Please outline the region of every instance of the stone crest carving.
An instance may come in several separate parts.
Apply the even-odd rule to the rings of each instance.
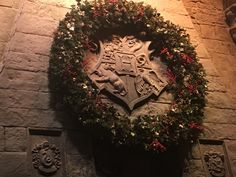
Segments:
[[[60,168],[61,164],[61,158],[59,149],[53,144],[49,144],[49,143],[50,142],[46,141],[41,144],[35,145],[35,146],[32,150],[32,161],[34,168],[38,169],[40,173],[47,175],[51,175],[53,174]]]
[[[225,172],[224,159],[224,155],[222,153],[213,151],[208,151],[210,152],[205,152],[204,157],[204,159],[207,165],[209,172],[212,177],[225,177]]]
[[[117,36],[113,36],[112,40],[99,41],[100,47],[100,54],[96,64],[94,68],[89,72],[89,76],[93,82],[97,85],[100,90],[105,90],[117,98],[118,98],[126,104],[130,110],[133,110],[134,106],[138,103],[146,99],[152,95],[158,96],[167,84],[166,80],[158,73],[154,70],[151,64],[149,57],[152,51],[149,50],[150,41],[143,41],[139,40],[133,36],[127,36],[123,37]]]

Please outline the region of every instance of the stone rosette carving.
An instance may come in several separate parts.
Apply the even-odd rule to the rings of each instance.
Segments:
[[[208,170],[211,176],[214,177],[225,177],[225,172],[224,159],[224,155],[222,153],[211,150],[212,151],[208,151],[204,153],[204,159],[207,165]]]
[[[113,35],[111,40],[99,41],[100,47],[100,53],[97,61],[94,65],[94,67],[88,69],[88,74],[91,79],[98,87],[101,91],[105,90],[114,96],[122,101],[127,105],[130,110],[133,110],[134,106],[138,103],[146,99],[152,95],[158,96],[160,94],[167,84],[166,79],[158,72],[154,69],[149,58],[152,51],[148,49],[151,43],[150,41],[142,41],[138,39],[133,36],[124,36],[124,37]]]
[[[59,149],[53,144],[49,144],[49,142],[47,141],[43,142],[43,143],[35,145],[35,146],[32,150],[32,162],[35,169],[38,169],[39,172],[45,175],[51,175],[55,173],[60,168],[61,164],[61,157]]]
[[[236,43],[236,2],[227,2],[227,0],[224,1],[226,1],[225,3],[225,7],[224,14],[225,12],[226,21],[229,26],[229,31],[235,43]]]

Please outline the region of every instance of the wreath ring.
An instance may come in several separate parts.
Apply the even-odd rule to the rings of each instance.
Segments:
[[[164,20],[156,10],[150,6],[125,0],[117,0],[83,1],[77,0],[77,6],[73,6],[71,10],[60,23],[55,35],[51,50],[49,74],[51,87],[56,93],[60,95],[61,100],[69,109],[70,113],[77,118],[83,126],[95,128],[102,133],[106,133],[113,143],[123,145],[139,146],[148,151],[162,152],[174,145],[194,142],[202,130],[203,110],[205,103],[205,98],[207,87],[207,81],[205,78],[205,72],[197,57],[194,47],[190,44],[188,35],[184,29],[169,22]],[[162,62],[167,66],[166,73],[168,80],[168,91],[173,95],[174,100],[169,111],[162,115],[141,115],[131,121],[128,116],[123,116],[112,106],[102,102],[99,96],[99,90],[93,82],[89,78],[84,68],[84,57],[87,50],[94,50],[97,48],[92,41],[93,37],[102,32],[108,30],[113,31],[127,28],[135,29],[135,32],[151,40],[153,45],[154,51],[152,56],[160,57]]]

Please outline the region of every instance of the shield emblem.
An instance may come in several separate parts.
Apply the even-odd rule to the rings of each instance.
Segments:
[[[133,36],[127,36],[123,37],[117,36],[113,36],[112,40],[99,41],[100,45],[100,53],[95,65],[88,74],[90,78],[97,86],[101,91],[105,90],[111,94],[115,97],[121,100],[130,109],[128,110],[133,110],[135,105],[140,102],[146,99],[152,95],[158,96],[167,84],[166,80],[161,77],[152,67],[149,57],[151,51],[148,49],[151,42],[149,41],[143,41],[139,40]]]

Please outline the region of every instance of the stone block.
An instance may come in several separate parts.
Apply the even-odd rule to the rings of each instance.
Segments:
[[[29,109],[17,108],[6,108],[2,107],[4,108],[0,108],[0,125],[7,126],[19,126],[19,125],[27,127],[48,127],[61,128],[62,126],[62,122],[65,126],[66,123],[63,123],[64,120],[64,122],[68,121],[69,117],[65,117],[65,116],[62,118],[63,113],[53,111],[49,110]],[[74,125],[73,127],[77,125],[73,124]]]
[[[216,51],[214,52],[219,53],[229,55],[230,51],[229,47],[230,43],[228,41],[224,42],[226,41],[223,41],[216,46]]]
[[[0,151],[4,151],[4,127],[0,126]]]
[[[17,31],[11,40],[10,50],[16,52],[34,54],[49,55],[52,41],[52,38],[43,36],[34,35],[30,34],[26,34],[18,32]]]
[[[213,39],[203,39],[203,41],[207,49],[210,49],[215,51],[217,47],[217,46],[221,46],[222,45],[221,41]]]
[[[205,45],[202,43],[198,43],[196,47],[196,51],[199,58],[204,59],[209,59],[210,58],[207,50],[206,49]]]
[[[26,128],[16,127],[6,127],[5,130],[5,150],[9,152],[22,152],[26,151],[26,140],[27,142]]]
[[[236,55],[236,48],[235,44],[230,44],[229,46],[230,54],[235,57]]]
[[[5,67],[8,68],[20,70],[24,70],[28,71],[39,72],[37,71],[47,72],[49,65],[49,58],[50,57],[41,55],[33,54],[27,54],[15,52],[9,52],[6,60],[6,64]]]
[[[209,123],[221,123],[236,124],[236,119],[235,121],[236,114],[236,110],[228,109],[222,109],[212,108],[206,107],[204,112],[205,118],[204,122]]]
[[[0,53],[3,53],[5,48],[5,42],[0,42]],[[1,54],[0,56],[1,58]]]
[[[38,92],[30,91],[16,90],[12,90],[0,89],[0,106],[5,107],[24,108],[28,108],[45,109],[49,109],[50,107],[50,94],[48,93]]]
[[[234,124],[225,124],[209,123],[204,123],[204,138],[211,139],[217,139],[221,140],[226,139],[236,139],[236,125]]]
[[[37,91],[48,92],[48,78],[47,73],[43,72],[36,72],[22,71],[9,69],[5,69],[1,78],[0,77],[0,82],[3,83],[0,87],[1,88],[3,87],[11,89],[20,90]]]
[[[215,39],[221,40],[224,41],[230,41],[231,39],[230,35],[228,31],[228,28],[225,26],[223,26],[215,25],[215,35],[216,33]]]
[[[173,15],[173,13],[164,11],[161,13],[162,15],[165,19],[165,20],[169,20],[173,23],[177,25],[179,25],[184,28],[186,28],[193,29],[194,27],[190,17],[188,15],[176,14]]]
[[[40,2],[53,5],[64,7],[70,8],[72,6],[70,5],[75,5],[78,3],[74,0],[39,0]],[[35,1],[37,0],[32,0]]]
[[[19,18],[16,24],[16,31],[22,32],[24,33],[35,34],[45,36],[53,36],[53,33],[56,29],[58,25],[58,21],[46,18],[35,16],[34,16],[30,14],[24,13]]]
[[[229,70],[230,67],[231,69],[231,66],[229,62],[228,61],[228,55],[226,54],[214,53],[214,63],[220,74],[221,73],[224,71]]]
[[[46,18],[58,21],[63,19],[65,15],[69,10],[68,8],[54,6],[52,5],[44,4],[36,0],[33,0],[29,1],[25,1],[24,6],[23,10],[22,8],[22,13],[27,13],[36,16],[41,17],[46,19]]]
[[[1,153],[0,154],[0,169],[1,173],[0,173],[2,177],[26,177],[28,176],[27,167],[27,162],[26,153],[24,152],[18,153],[20,152],[14,153],[3,152]]]
[[[185,176],[196,177],[206,177],[206,175],[204,170],[203,165],[201,160],[189,160],[188,167],[187,165],[187,170]]]
[[[226,141],[225,142],[226,146],[229,159],[234,160],[236,160],[236,140],[228,140]]]
[[[185,15],[188,15],[188,13],[185,9],[182,1],[177,0],[173,0],[169,1],[163,0],[156,1],[150,0],[146,0],[145,3],[147,3],[157,8],[159,12],[161,12],[165,11],[169,13]],[[140,0],[135,0],[138,1],[142,1]]]
[[[223,81],[224,79],[222,77],[206,76],[206,78],[209,82],[208,83],[208,90],[212,92],[214,91],[221,92],[226,92],[226,90],[225,85]]]
[[[15,19],[15,16],[17,12],[15,9],[9,8],[5,8],[1,7],[0,14],[0,19],[1,29],[3,24],[8,24],[3,26],[5,27],[9,27],[5,29],[7,29],[11,28],[12,25]]]
[[[219,92],[209,92],[207,96],[207,101],[208,99],[207,105],[208,107],[223,108],[228,108],[235,109],[236,104],[235,106],[232,99],[227,93]]]
[[[200,62],[203,66],[206,71],[206,74],[209,76],[214,76],[215,77],[219,76],[217,71],[215,67],[214,66],[212,61],[208,59],[200,59]]]
[[[19,9],[21,7],[23,0],[13,0],[13,6],[12,7],[16,9]]]
[[[0,0],[0,6],[3,6],[12,7],[13,3],[13,0]]]
[[[97,176],[95,172],[95,168],[93,162],[93,161],[86,159],[83,157],[79,155],[68,155],[67,162],[67,172],[68,176],[73,177],[79,177],[77,176],[86,177],[95,177]]]
[[[197,145],[196,143],[192,148],[191,154],[191,158],[194,159],[201,159],[201,153],[199,147],[198,143]]]
[[[10,29],[1,28],[0,31],[0,42],[7,42],[10,36]]]
[[[211,25],[200,25],[201,35],[203,38],[210,39],[215,39],[217,35],[215,32],[215,26]]]

